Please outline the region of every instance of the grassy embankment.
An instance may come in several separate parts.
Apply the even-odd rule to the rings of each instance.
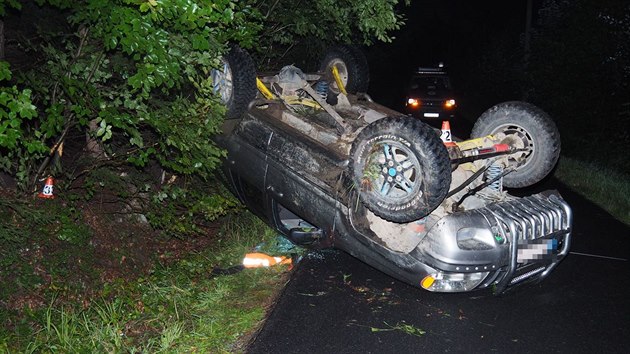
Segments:
[[[273,250],[277,235],[247,212],[224,224],[216,244],[203,252],[192,253],[180,260],[168,265],[158,264],[147,276],[104,284],[103,289],[92,289],[98,296],[90,300],[79,301],[68,295],[76,286],[61,278],[51,282],[38,294],[44,294],[48,305],[32,307],[25,301],[23,307],[8,309],[7,296],[0,304],[0,352],[15,353],[50,352],[78,353],[167,352],[209,353],[242,352],[248,339],[264,318],[270,304],[286,282],[288,273],[286,266],[257,269],[248,269],[229,275],[212,275],[211,270],[218,265],[228,267],[240,263],[243,255],[262,243]],[[41,290],[42,279],[28,272],[28,265],[16,278],[19,284],[11,284],[15,288]],[[76,262],[68,251],[65,256],[66,262]],[[10,271],[3,267],[0,278],[5,278]],[[65,262],[58,262],[58,266],[63,267]],[[54,269],[55,273],[64,272],[60,269]],[[3,244],[7,238],[0,238]],[[10,285],[3,282],[3,287]],[[5,288],[4,293],[11,292]]]
[[[597,164],[581,161],[576,159],[563,156],[560,160],[558,167],[555,172],[555,177],[557,178],[574,191],[597,205],[625,224],[630,225],[630,177],[614,170],[603,168]]]

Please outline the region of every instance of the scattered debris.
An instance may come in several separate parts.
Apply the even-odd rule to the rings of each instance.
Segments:
[[[394,331],[398,330],[410,335],[419,336],[417,337],[423,336],[427,332],[413,325],[410,325],[402,321],[393,326],[384,321],[384,323],[390,328],[382,328],[370,327],[371,331],[373,332]]]
[[[314,294],[306,293],[296,293],[299,295],[313,297],[317,297],[322,296],[327,294],[327,292],[321,291],[318,292]]]

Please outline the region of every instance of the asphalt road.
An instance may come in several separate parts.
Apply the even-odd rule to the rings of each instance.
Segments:
[[[278,300],[267,321],[249,348],[249,353],[630,353],[630,275],[629,258],[630,228],[614,219],[605,212],[552,180],[545,187],[557,188],[573,208],[575,218],[571,253],[542,284],[527,285],[501,297],[494,296],[485,291],[462,294],[434,294],[399,282],[342,252],[333,250],[310,254],[299,263],[291,280]]]

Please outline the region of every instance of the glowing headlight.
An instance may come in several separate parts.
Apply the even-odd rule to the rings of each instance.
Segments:
[[[444,104],[445,108],[449,109],[455,107],[456,103],[457,102],[453,99],[449,99],[444,102]]]
[[[489,273],[487,272],[478,272],[476,273],[438,273],[429,275],[422,279],[421,284],[422,287],[427,290],[437,292],[460,292],[472,290],[484,280]]]
[[[408,98],[406,103],[408,106],[417,107],[420,105],[420,100],[419,100],[415,98]]]

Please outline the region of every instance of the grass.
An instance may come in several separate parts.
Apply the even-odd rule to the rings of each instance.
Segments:
[[[60,305],[52,297],[48,306],[38,310],[26,311],[17,319],[6,312],[0,312],[0,318],[5,324],[0,330],[0,352],[15,353],[52,352],[168,353],[185,352],[214,353],[243,352],[249,336],[263,320],[270,302],[282,287],[287,277],[286,266],[257,269],[248,269],[229,275],[213,275],[212,271],[215,266],[228,267],[239,264],[244,254],[264,242],[263,248],[272,249],[278,236],[248,212],[233,218],[224,224],[218,241],[211,252],[198,253],[169,265],[160,266],[146,276],[129,282],[116,282],[106,285],[99,298],[88,305],[78,303]],[[11,329],[6,326],[8,322],[14,323]]]
[[[595,163],[581,161],[576,159],[563,156],[560,160],[558,167],[555,172],[555,177],[557,178],[577,193],[588,199],[609,213],[617,219],[630,226],[630,176],[624,174],[601,166]]]

